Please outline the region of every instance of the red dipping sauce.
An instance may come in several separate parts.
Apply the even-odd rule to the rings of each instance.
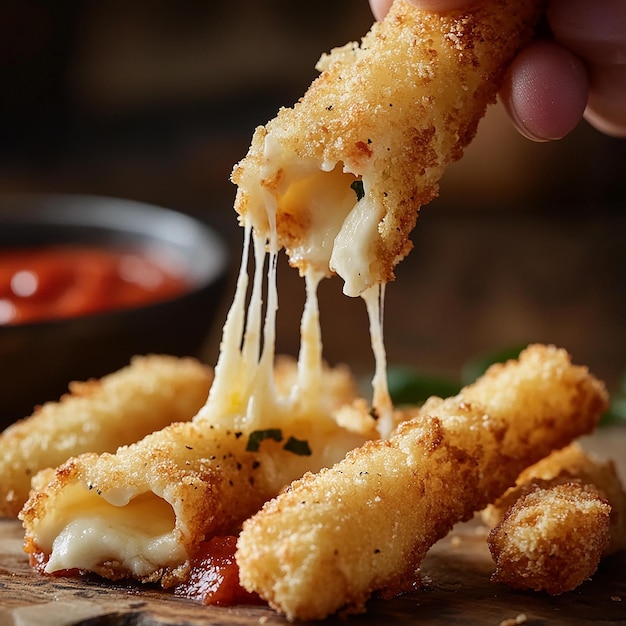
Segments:
[[[21,324],[82,316],[107,311],[145,305],[178,296],[189,289],[189,281],[178,271],[140,251],[118,250],[92,246],[51,246],[31,249],[6,249],[0,251],[0,325]]]
[[[239,570],[235,558],[237,536],[222,536],[213,538],[202,543],[197,553],[191,561],[191,566],[188,580],[175,588],[176,595],[196,600],[206,605],[230,606],[242,604],[259,604],[263,603],[259,596],[248,592],[239,585]]]

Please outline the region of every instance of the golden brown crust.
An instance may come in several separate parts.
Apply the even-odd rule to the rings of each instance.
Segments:
[[[338,190],[332,211],[349,211],[356,198],[345,200],[354,177],[362,178],[370,210],[377,213],[378,228],[372,239],[368,284],[393,280],[395,264],[410,250],[409,234],[415,225],[419,208],[437,196],[439,180],[447,164],[461,157],[465,146],[471,141],[487,106],[495,100],[506,69],[514,54],[528,41],[543,6],[542,0],[487,0],[462,13],[431,13],[419,10],[405,0],[397,0],[383,22],[374,24],[363,40],[333,51],[319,62],[322,72],[295,107],[281,109],[276,118],[256,130],[247,156],[236,166],[231,179],[239,186],[235,206],[243,221],[251,221],[260,232],[269,232],[265,211],[266,191],[277,201],[277,236],[297,267],[303,268],[311,261],[293,250],[306,236],[312,221],[319,219],[317,206],[308,207],[306,197],[294,202],[291,184],[313,174],[308,170],[325,171],[317,180],[321,186],[328,171],[336,167],[334,177],[344,177],[342,189]]]
[[[530,589],[556,595],[575,589],[595,572],[610,539],[610,505],[600,491],[592,485],[579,482],[555,482],[544,484],[539,481],[532,485],[507,509],[501,522],[490,531],[488,545],[496,565],[492,580],[520,589]]]
[[[45,468],[58,466],[70,457],[87,452],[111,452],[173,422],[191,420],[206,400],[212,379],[212,370],[195,359],[155,355],[134,357],[128,366],[99,380],[69,383],[70,392],[57,402],[50,402],[38,408],[33,415],[10,426],[0,436],[0,516],[16,516],[28,496],[31,479],[37,472]]]
[[[602,556],[626,547],[626,496],[612,461],[601,461],[587,454],[579,443],[573,443],[536,463],[520,474],[515,486],[506,491],[499,499],[483,511],[483,520],[493,527],[488,538],[488,544],[496,565],[493,580],[515,588],[541,590],[554,595],[573,590],[595,572]]]
[[[587,453],[579,443],[575,442],[564,448],[555,452],[523,471],[518,478],[515,486],[509,489],[481,513],[485,523],[492,527],[501,523],[508,509],[525,494],[537,487],[545,488],[568,482],[576,482],[582,485],[589,485],[599,490],[610,505],[610,540],[604,553],[609,554],[626,547],[626,495],[616,470],[614,462],[610,460],[601,460]]]
[[[45,470],[33,479],[35,489],[20,513],[25,529],[25,541],[30,550],[38,550],[50,556],[55,540],[74,521],[106,519],[108,534],[113,537],[127,528],[143,529],[147,506],[156,510],[169,526],[166,530],[177,549],[169,561],[154,561],[139,574],[132,570],[133,553],[125,563],[117,556],[95,554],[93,566],[83,568],[109,578],[137,578],[146,582],[160,581],[167,587],[185,578],[188,562],[202,540],[215,534],[236,532],[241,522],[293,480],[309,470],[316,470],[343,457],[347,450],[359,445],[367,438],[365,434],[335,425],[320,427],[316,414],[284,426],[281,441],[264,440],[257,451],[246,449],[252,432],[213,424],[209,418],[199,416],[191,422],[175,423],[111,454],[87,454],[72,458],[55,470]],[[354,382],[344,367],[323,370],[324,387],[329,395],[328,404],[334,406],[353,400]],[[289,388],[297,366],[293,360],[280,359],[276,371],[277,387]],[[290,435],[309,444],[310,455],[294,453],[283,446]],[[264,417],[264,428],[275,427],[272,414]],[[114,549],[124,549],[124,540],[114,542]],[[366,412],[360,425],[371,419]],[[371,427],[369,434],[374,437],[376,431]]]
[[[413,574],[430,546],[449,531],[456,522],[467,519],[514,482],[520,470],[595,427],[608,402],[605,387],[588,373],[586,368],[572,365],[566,352],[553,347],[535,345],[522,352],[519,360],[491,367],[483,377],[450,399],[431,398],[417,416],[403,423],[389,440],[372,441],[348,454],[342,462],[316,475],[307,474],[245,523],[238,544],[237,561],[240,567],[240,580],[246,589],[257,592],[290,619],[321,619],[341,609],[360,610],[373,591],[397,592]]]

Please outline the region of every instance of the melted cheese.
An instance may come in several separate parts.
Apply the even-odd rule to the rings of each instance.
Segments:
[[[376,364],[372,385],[373,389],[373,399],[372,403],[378,419],[378,431],[383,438],[389,437],[393,428],[393,408],[388,389],[386,355],[383,337],[383,322],[385,285],[377,285],[366,290],[361,295],[366,304],[370,323],[370,336]]]
[[[169,565],[175,565],[185,560],[185,553],[173,532],[158,534],[150,533],[143,523],[140,528],[137,522],[144,522],[146,518],[138,518],[129,524],[120,522],[114,513],[124,509],[110,508],[105,515],[91,515],[71,520],[54,540],[51,555],[45,569],[49,574],[56,571],[76,568],[96,572],[108,561],[123,563],[126,570],[137,578],[147,577],[156,570]]]
[[[324,441],[326,458],[343,457],[346,449],[346,438],[338,432],[338,417],[329,407],[322,383],[322,347],[317,290],[321,279],[335,270],[345,279],[345,292],[351,295],[361,295],[366,304],[370,322],[370,334],[376,366],[373,382],[373,409],[378,418],[378,431],[382,437],[390,433],[392,421],[392,407],[387,388],[385,354],[382,328],[385,285],[379,285],[366,289],[370,246],[380,217],[366,198],[358,201],[349,183],[355,177],[333,164],[298,163],[285,168],[281,190],[271,192],[260,186],[256,204],[244,224],[244,236],[241,261],[234,297],[224,325],[219,356],[208,400],[195,419],[248,432],[265,428],[282,428],[303,420],[313,424],[316,441]],[[98,571],[98,566],[108,561],[116,561],[139,579],[157,570],[182,563],[187,558],[174,532],[176,518],[172,505],[152,493],[135,496],[121,488],[116,492],[98,496],[84,492],[66,507],[61,507],[37,541],[41,547],[51,546],[46,572],[75,568]],[[293,210],[307,227],[301,240],[290,252],[306,262],[303,272],[306,289],[306,300],[301,321],[301,343],[296,381],[289,393],[278,394],[274,380],[276,314],[278,307],[276,264],[279,249],[276,224],[279,201],[281,210]],[[275,157],[280,151],[275,142],[268,141],[264,177],[271,176],[276,166]],[[248,271],[252,251],[254,266],[252,286]],[[254,229],[254,223],[268,225],[268,235],[260,228]]]
[[[287,215],[301,227],[295,242],[289,241],[288,252],[291,262],[301,268],[307,285],[306,300],[301,327],[301,347],[298,382],[287,408],[292,417],[298,410],[292,398],[301,398],[300,408],[318,413],[321,407],[315,405],[323,395],[319,386],[322,356],[317,303],[317,286],[322,277],[336,273],[344,280],[344,293],[352,297],[361,295],[365,301],[370,323],[370,336],[375,362],[372,405],[379,419],[378,430],[382,436],[387,436],[391,430],[393,408],[387,387],[386,362],[383,334],[384,285],[371,285],[371,268],[379,222],[382,217],[380,209],[367,193],[367,184],[363,182],[365,195],[359,200],[350,184],[356,180],[346,165],[300,159],[283,147],[278,139],[268,132],[264,145],[264,160],[260,178],[248,190],[251,194],[250,210],[242,219],[248,229],[262,231],[267,223],[269,230],[270,267],[275,266],[277,214]],[[233,340],[222,344],[222,357],[225,351],[231,354],[236,350]],[[268,291],[273,295],[275,288],[275,276],[268,275]],[[255,314],[258,307],[253,294],[248,315]],[[249,389],[253,396],[261,395],[261,390]],[[277,181],[278,185],[264,185],[263,181]],[[232,382],[235,372],[231,371],[227,378]],[[219,367],[216,371],[216,381],[221,375]],[[243,308],[235,316],[244,317]],[[265,336],[266,343],[274,337]],[[271,378],[269,370],[263,376]]]
[[[120,562],[134,577],[141,578],[164,566],[174,565],[184,561],[185,555],[174,531],[175,519],[173,509],[166,501],[150,492],[131,498],[123,505],[111,506],[111,503],[93,493],[75,488],[67,491],[61,508],[49,521],[46,534],[42,534],[37,538],[41,546],[51,545],[50,556],[45,568],[46,573],[75,568],[98,572],[106,562]]]

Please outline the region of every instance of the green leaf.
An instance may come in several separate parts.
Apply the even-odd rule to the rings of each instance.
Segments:
[[[274,428],[274,429],[257,430],[252,432],[249,437],[246,447],[246,451],[257,452],[262,441],[269,439],[280,442],[283,438],[281,429]]]
[[[511,359],[517,359],[521,351],[527,347],[526,343],[524,345],[510,346],[510,347],[479,355],[467,361],[464,365],[461,372],[461,380],[463,385],[467,385],[472,383],[482,376],[491,365],[497,363],[503,363]]]
[[[390,395],[394,404],[399,406],[404,405],[420,405],[431,396],[446,397],[456,395],[460,389],[460,384],[447,379],[423,375],[416,370],[408,367],[397,367],[388,367],[388,384]]]
[[[618,395],[612,399],[610,409],[602,417],[599,426],[619,425],[626,425],[626,396]]]
[[[292,436],[290,436],[287,441],[283,447],[284,449],[297,455],[304,456],[310,456],[312,453],[307,440],[300,440]]]

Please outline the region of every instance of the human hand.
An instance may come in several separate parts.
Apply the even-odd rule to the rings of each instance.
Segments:
[[[626,0],[550,0],[547,9],[547,18],[553,34],[553,40],[536,40],[519,53],[510,68],[500,95],[502,101],[515,125],[524,136],[536,141],[545,141],[562,138],[575,128],[583,117],[592,125],[605,134],[626,138]],[[417,6],[426,10],[444,11],[465,8],[481,0],[409,0]],[[393,0],[369,0],[376,19],[383,19]]]

